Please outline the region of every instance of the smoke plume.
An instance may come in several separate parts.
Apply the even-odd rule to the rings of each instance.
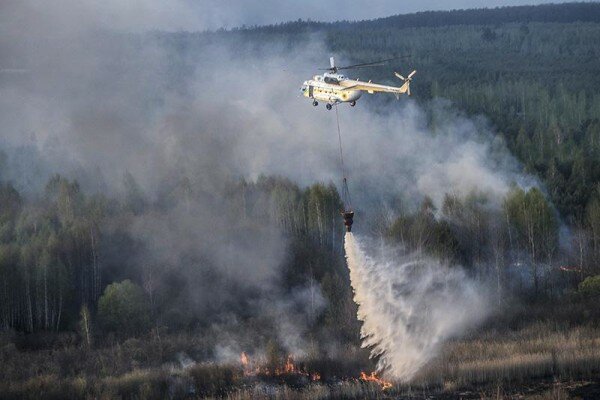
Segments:
[[[124,264],[141,270],[149,286],[178,294],[177,303],[166,305],[165,320],[180,321],[184,312],[205,323],[232,315],[273,316],[281,337],[289,337],[288,333],[300,331],[323,310],[318,284],[297,285],[295,299],[276,309],[268,305],[281,299],[277,286],[289,245],[276,224],[268,220],[252,225],[237,213],[242,207],[224,201],[228,183],[244,178],[253,180],[264,174],[284,176],[302,185],[340,180],[335,115],[299,96],[299,86],[320,67],[327,66],[330,51],[322,37],[276,38],[246,37],[240,32],[218,34],[124,33],[166,27],[151,21],[164,15],[152,6],[132,9],[123,2],[41,2],[28,0],[7,2],[0,13],[0,151],[0,179],[11,182],[24,195],[37,196],[51,175],[60,173],[79,182],[83,191],[122,198],[124,175],[130,192],[142,192],[151,204],[168,197],[170,207],[136,214],[112,229],[125,231],[133,242],[109,243],[101,250],[105,281],[123,277]],[[358,211],[378,208],[401,195],[410,208],[429,195],[439,207],[446,192],[464,196],[474,191],[486,193],[497,207],[513,181],[525,186],[529,182],[499,136],[481,119],[468,119],[447,102],[438,100],[420,105],[408,98],[374,109],[372,100],[366,93],[355,108],[339,106],[352,192]],[[381,367],[387,366],[397,377],[407,377],[436,351],[438,343],[470,323],[464,299],[454,291],[463,277],[459,271],[435,268],[435,263],[370,259],[349,239],[347,254],[369,344],[377,344],[377,353],[383,352]],[[170,29],[193,26],[183,0],[174,2]],[[444,313],[452,302],[455,310],[465,309],[465,315],[448,322]],[[272,214],[267,199],[257,199],[253,206],[266,215]],[[302,339],[291,337],[286,346],[294,352],[302,345]],[[356,229],[368,224],[364,213],[358,213]],[[393,65],[404,73],[418,65]],[[379,296],[385,305],[383,315],[377,305]],[[362,72],[350,78],[370,79]],[[305,301],[309,292],[316,305]],[[140,12],[153,18],[139,20]],[[352,61],[339,57],[338,64]]]

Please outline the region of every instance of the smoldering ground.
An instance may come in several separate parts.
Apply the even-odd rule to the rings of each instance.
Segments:
[[[35,10],[31,3],[12,3],[0,26],[3,68],[24,70],[23,74],[0,74],[0,114],[4,152],[2,177],[34,198],[54,172],[77,179],[85,191],[125,197],[136,191],[145,202],[169,205],[132,214],[129,221],[116,227],[131,236],[136,251],[126,259],[137,266],[146,287],[176,291],[179,301],[163,306],[165,320],[175,321],[183,313],[199,324],[213,323],[235,332],[238,316],[266,316],[276,326],[283,344],[294,353],[303,348],[302,337],[286,341],[290,332],[303,332],[324,307],[300,301],[283,300],[284,292],[278,288],[281,266],[287,255],[287,241],[274,221],[243,220],[236,201],[224,200],[229,185],[241,178],[253,180],[263,174],[284,176],[304,186],[317,181],[340,182],[335,113],[312,107],[307,99],[299,97],[299,85],[328,60],[329,52],[323,38],[309,35],[291,43],[287,37],[265,44],[244,36],[244,32],[195,34],[120,33],[84,12],[80,19],[47,6]],[[345,151],[356,208],[364,211],[385,205],[401,194],[409,208],[428,195],[439,205],[447,192],[463,196],[475,191],[489,195],[491,207],[498,207],[512,182],[531,184],[505,146],[483,120],[473,120],[460,115],[447,103],[438,99],[423,107],[407,97],[380,110],[371,109],[366,94],[355,108],[339,107]],[[118,259],[125,256],[108,247],[103,250],[105,259],[115,260],[109,273],[119,277]],[[300,282],[294,293],[310,292],[322,300],[319,290],[312,282]],[[259,198],[254,208],[268,210],[271,205]],[[417,66],[400,66],[401,72]]]

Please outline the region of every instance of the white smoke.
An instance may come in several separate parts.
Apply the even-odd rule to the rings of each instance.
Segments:
[[[140,265],[187,266],[180,274],[189,285],[180,291],[187,304],[200,317],[227,310],[234,299],[245,305],[244,289],[272,293],[286,253],[286,241],[275,226],[252,226],[252,235],[241,235],[221,201],[226,183],[240,177],[255,179],[263,174],[284,176],[302,185],[340,180],[335,115],[299,96],[299,85],[331,56],[323,37],[311,36],[290,47],[285,40],[256,40],[224,35],[128,35],[114,32],[145,30],[148,25],[161,29],[170,17],[145,3],[147,7],[131,7],[121,1],[96,2],[12,0],[0,12],[0,49],[4,57],[0,68],[24,72],[0,75],[0,150],[5,150],[6,160],[0,155],[0,179],[12,182],[21,193],[37,193],[55,172],[79,180],[84,191],[113,195],[121,189],[123,173],[130,173],[151,200],[158,198],[162,190],[188,178],[197,202],[183,201],[167,214],[144,214],[128,226],[128,232],[149,249]],[[424,107],[409,98],[382,107],[376,112],[369,106],[377,100],[365,95],[356,107],[339,106],[351,187],[360,227],[368,224],[364,212],[401,195],[408,205],[417,205],[426,194],[440,207],[446,192],[464,197],[474,191],[488,193],[497,207],[513,182],[528,185],[516,160],[510,155],[502,139],[483,121],[462,116],[448,103],[437,101]],[[391,339],[377,341],[386,354],[383,362],[398,366],[405,355],[413,352],[407,367],[394,367],[407,374],[435,353],[437,342],[458,330],[450,321],[436,326],[429,312],[426,317],[404,316],[411,324],[398,322],[396,304],[411,309],[441,310],[453,297],[419,297],[395,296],[390,282],[409,283],[392,275],[392,269],[409,271],[413,267],[390,263],[373,264],[380,271],[382,291],[357,289],[357,293],[389,296],[384,314],[377,309],[365,327],[379,326],[383,331],[369,340],[393,337],[403,342],[396,349]],[[314,305],[294,314],[298,300],[277,309],[258,307],[259,312],[272,316],[301,314],[303,318],[290,318],[278,327],[287,347],[293,352],[303,344],[288,333],[302,331],[291,323],[313,320],[321,308]],[[183,0],[171,2],[175,29],[189,26]],[[431,277],[410,278],[412,282],[444,285],[444,274],[431,271]],[[212,264],[224,281],[208,280],[198,265]],[[402,73],[419,66],[394,64]],[[420,337],[418,329],[440,328]],[[447,276],[458,281],[461,273],[454,271]],[[366,71],[351,78],[370,79]],[[391,324],[387,329],[382,315],[389,315]],[[153,16],[160,16],[161,24],[153,25]],[[232,282],[238,290],[222,290]],[[339,65],[352,61],[338,57]],[[174,309],[175,320],[181,309]],[[207,11],[211,20],[219,19]]]
[[[377,371],[402,382],[410,381],[421,368],[438,353],[441,345],[445,340],[459,335],[482,320],[486,313],[486,298],[480,288],[461,269],[449,267],[431,259],[408,254],[399,254],[385,247],[373,257],[366,254],[360,241],[351,233],[347,233],[345,239],[345,249],[355,301],[358,306],[358,319],[363,322],[361,330],[362,346],[371,350],[371,357],[378,357]]]

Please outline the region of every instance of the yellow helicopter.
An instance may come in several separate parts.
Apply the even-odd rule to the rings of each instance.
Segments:
[[[398,99],[401,94],[406,94],[410,96],[410,83],[417,70],[412,71],[406,78],[395,71],[394,75],[405,83],[399,87],[390,86],[350,79],[344,75],[337,72],[341,70],[358,69],[382,65],[387,62],[395,59],[395,58],[372,62],[340,67],[335,66],[334,58],[330,56],[330,67],[323,70],[328,71],[320,75],[316,75],[310,80],[305,81],[301,88],[302,95],[313,100],[313,106],[317,106],[319,101],[325,102],[327,110],[330,110],[334,104],[346,102],[355,107],[357,101],[365,91],[370,94],[381,92],[391,93],[395,94]]]

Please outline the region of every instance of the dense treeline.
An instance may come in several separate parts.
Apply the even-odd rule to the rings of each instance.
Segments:
[[[127,230],[129,226],[159,214],[165,216],[184,203],[188,206],[199,200],[189,193],[190,187],[185,182],[166,192],[155,203],[148,200],[129,174],[124,180],[125,194],[120,200],[82,193],[77,183],[57,175],[49,181],[40,200],[26,200],[9,184],[0,185],[1,213],[0,275],[1,327],[29,332],[44,330],[51,331],[75,329],[83,316],[82,307],[88,307],[94,313],[103,289],[112,282],[130,278],[143,289],[150,305],[152,325],[175,329],[209,324],[213,315],[204,308],[194,310],[190,296],[181,296],[187,290],[197,290],[208,285],[223,285],[223,290],[237,291],[242,306],[254,300],[260,293],[225,283],[219,272],[223,265],[212,265],[211,260],[201,260],[203,254],[184,254],[187,263],[171,266],[148,266],[147,244]],[[240,182],[230,184],[220,201],[225,202],[234,229],[241,235],[258,233],[256,226],[274,226],[288,240],[290,253],[283,265],[279,284],[285,293],[317,281],[328,299],[329,310],[322,318],[329,321],[326,325],[348,339],[355,336],[354,311],[342,257],[342,227],[338,220],[340,200],[334,186],[315,185],[303,190],[287,180],[261,177],[256,183]],[[108,330],[120,324],[110,319],[119,300],[109,301],[105,314]],[[214,311],[223,312],[241,305],[223,304]]]
[[[250,29],[257,31],[274,33],[279,32],[304,32],[308,30],[331,29],[347,29],[352,32],[358,29],[372,29],[373,27],[402,28],[436,27],[458,25],[494,25],[518,22],[528,23],[533,22],[600,22],[600,6],[594,2],[580,3],[550,4],[531,6],[511,6],[491,8],[444,11],[427,11],[357,22],[341,21],[343,22],[326,23],[300,20],[261,27],[241,28],[243,30]]]
[[[2,283],[0,291],[1,307],[0,324],[5,328],[14,328],[25,331],[65,329],[69,320],[78,312],[78,305],[96,302],[101,290],[101,277],[98,259],[99,243],[99,226],[102,216],[102,204],[98,198],[88,198],[81,194],[77,184],[56,176],[48,182],[43,199],[26,203],[10,184],[4,184],[0,187],[2,236],[0,247],[0,267]]]
[[[132,177],[126,175],[124,196],[119,200],[82,193],[77,184],[57,175],[48,182],[43,196],[36,200],[24,200],[10,184],[0,186],[2,204],[0,266],[1,326],[28,332],[73,330],[85,319],[95,319],[97,309],[106,321],[97,325],[108,330],[128,332],[119,321],[119,296],[114,287],[106,292],[103,307],[97,308],[102,291],[113,282],[130,279],[140,287],[146,302],[140,300],[134,288],[123,294],[136,300],[123,303],[149,303],[140,307],[149,323],[135,322],[133,332],[139,332],[140,327],[161,327],[169,330],[192,329],[217,321],[224,308],[241,313],[251,320],[258,316],[242,311],[261,295],[259,291],[237,286],[218,274],[221,266],[199,253],[184,253],[174,265],[154,265],[145,243],[127,228],[158,214],[168,217],[174,209],[197,201],[186,179],[151,203],[140,191]],[[528,295],[554,296],[574,288],[570,274],[576,272],[578,278],[600,272],[595,261],[600,255],[600,191],[595,191],[584,221],[568,243],[559,243],[559,217],[539,189],[523,190],[515,187],[503,201],[501,209],[490,206],[490,199],[482,195],[472,195],[462,199],[448,193],[439,211],[427,197],[416,212],[401,212],[390,221],[376,220],[372,227],[381,235],[412,250],[467,267],[474,275],[493,278],[501,295],[507,288]],[[328,333],[351,343],[356,337],[357,324],[342,253],[343,235],[339,218],[340,199],[334,186],[317,184],[304,189],[282,178],[261,178],[256,182],[231,182],[222,199],[231,218],[233,229],[242,235],[260,233],[256,226],[274,226],[287,239],[289,256],[285,258],[277,284],[283,297],[313,282],[317,282],[327,301],[325,311],[310,323],[314,335]],[[220,286],[239,295],[234,303],[228,300],[211,308],[194,308],[192,292]],[[567,272],[559,270],[561,266],[569,267]]]
[[[398,27],[431,27],[457,25],[484,25],[503,24],[515,22],[573,22],[577,21],[588,22],[600,22],[600,6],[596,3],[571,3],[569,4],[551,4],[532,6],[519,6],[499,7],[487,9],[478,9],[443,11],[435,11],[419,12],[414,14],[400,15],[380,19],[375,22],[365,21],[361,24],[384,25]]]

